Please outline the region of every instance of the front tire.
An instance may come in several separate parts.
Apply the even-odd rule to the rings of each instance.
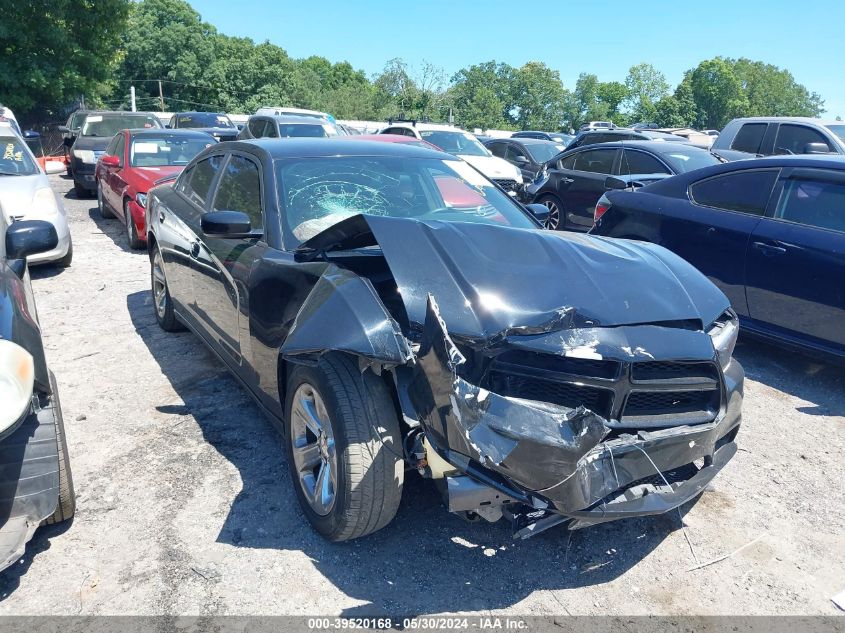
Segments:
[[[124,200],[124,219],[126,223],[127,238],[128,244],[130,249],[137,250],[142,248],[144,244],[139,237],[133,220],[129,206],[129,200]]]
[[[55,262],[58,267],[65,268],[70,267],[73,257],[73,245],[70,241],[66,254],[60,259]]]
[[[545,223],[545,228],[552,230],[558,230],[561,226],[561,222],[563,211],[561,202],[556,196],[550,195],[545,195],[538,200],[538,203],[542,204],[549,209],[549,216]]]
[[[59,478],[59,496],[57,506],[53,514],[45,519],[42,524],[49,525],[66,521],[73,517],[75,513],[76,502],[75,493],[69,459],[69,454],[58,393],[56,387],[55,379],[51,374],[51,382],[56,409],[56,437],[58,448]]]
[[[398,419],[386,384],[370,370],[362,372],[352,358],[337,354],[327,354],[322,357],[316,366],[294,365],[287,382],[285,410],[285,442],[288,466],[299,504],[309,523],[326,539],[337,542],[358,538],[379,530],[393,519],[400,504],[404,475],[401,438]]]

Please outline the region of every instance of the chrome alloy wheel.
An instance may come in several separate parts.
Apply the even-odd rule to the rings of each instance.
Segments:
[[[163,268],[163,263],[161,255],[158,249],[156,249],[153,260],[152,267],[152,290],[157,314],[160,319],[164,319],[167,306],[167,289],[166,280]]]
[[[297,388],[293,398],[291,409],[291,434],[292,452],[301,490],[313,511],[321,517],[330,514],[336,500],[338,463],[331,423],[322,398],[317,390],[310,384],[304,383]]]

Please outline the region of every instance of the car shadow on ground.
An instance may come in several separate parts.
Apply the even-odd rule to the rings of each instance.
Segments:
[[[18,560],[0,573],[0,603],[12,595],[20,586],[22,577],[26,574],[35,558],[40,554],[50,549],[50,540],[66,532],[73,523],[73,519],[61,523],[39,527],[35,532],[32,539],[26,546],[24,555]]]
[[[94,207],[88,210],[88,214],[90,218],[101,232],[110,238],[123,251],[129,253],[146,255],[146,249],[132,249],[129,247],[125,224],[119,219],[113,215],[108,218],[103,218],[100,213],[95,201]]]
[[[343,612],[347,616],[383,613],[420,614],[506,608],[537,591],[550,590],[565,612],[567,597],[557,591],[609,582],[636,565],[682,524],[677,511],[666,516],[617,522],[571,533],[559,526],[526,541],[513,542],[507,521],[467,523],[446,511],[433,485],[413,473],[407,473],[402,503],[396,518],[386,528],[366,538],[340,544],[328,543],[310,528],[298,508],[276,430],[237,381],[192,333],[168,334],[157,327],[149,291],[129,294],[126,304],[137,331],[184,404],[158,406],[158,412],[178,416],[192,415],[208,442],[238,470],[243,486],[230,508],[216,541],[246,548],[301,551],[312,560],[317,570],[348,596],[365,604]]]
[[[734,355],[742,365],[748,378],[799,398],[810,403],[806,406],[795,407],[799,411],[810,415],[829,416],[845,416],[845,365],[829,361],[776,346],[748,336],[741,336]]]

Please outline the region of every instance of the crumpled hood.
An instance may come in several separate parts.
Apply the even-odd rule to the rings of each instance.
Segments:
[[[647,243],[552,231],[509,228],[484,224],[417,220],[371,216],[355,216],[320,233],[300,247],[300,254],[355,248],[378,243],[396,282],[411,323],[424,324],[429,292],[436,298],[446,325],[452,334],[471,339],[484,339],[511,334],[537,334],[563,329],[695,321],[706,327],[730,306],[722,292],[687,262],[662,247]]]
[[[490,179],[508,179],[522,181],[521,171],[510,163],[498,157],[492,156],[458,155],[461,159],[467,162],[477,169],[485,176]]]

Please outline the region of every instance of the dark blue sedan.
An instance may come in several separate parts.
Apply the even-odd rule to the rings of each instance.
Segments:
[[[722,164],[666,179],[635,191],[612,191],[603,196],[596,208],[595,234],[655,242],[675,252],[697,267],[724,291],[738,314],[745,330],[780,343],[845,357],[845,159],[838,157],[784,156]]]

